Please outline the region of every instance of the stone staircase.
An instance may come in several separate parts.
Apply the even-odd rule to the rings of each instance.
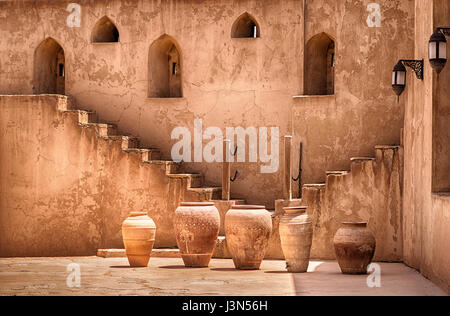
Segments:
[[[74,109],[74,102],[70,97],[67,102],[63,103],[59,111],[65,114],[77,116],[80,128],[94,129],[98,137],[113,142],[120,142],[124,155],[132,155],[137,157],[141,160],[143,164],[158,165],[165,167],[167,177],[170,179],[186,179],[186,190],[193,194],[198,196],[199,200],[207,201],[220,199],[221,195],[221,187],[204,187],[204,176],[199,173],[189,173],[184,171],[182,167],[182,163],[175,162],[170,159],[166,159],[162,158],[162,154],[158,148],[140,148],[140,138],[119,133],[117,126],[113,124],[98,122],[97,114],[93,111],[87,110]]]

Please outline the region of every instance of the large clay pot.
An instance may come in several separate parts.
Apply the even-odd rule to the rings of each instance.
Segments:
[[[225,217],[225,230],[227,247],[233,259],[234,264],[237,269],[250,270],[258,270],[265,255],[272,229],[272,219],[270,213],[266,210],[264,206],[253,206],[245,205],[243,206],[233,206],[227,213]]]
[[[334,245],[336,257],[343,274],[367,274],[367,266],[369,265],[373,258],[376,246],[376,241],[373,235],[367,228],[367,223],[355,222],[344,222],[341,227],[337,232],[334,238]]]
[[[178,246],[183,260],[186,267],[207,267],[210,261],[217,242],[220,225],[220,216],[218,211],[213,202],[182,202],[175,212],[174,219],[174,227]]]
[[[280,218],[279,230],[282,248],[285,258],[287,271],[292,272],[299,272],[297,273],[307,272],[310,256],[310,252],[312,243],[313,231],[312,222],[310,218],[306,213],[307,207],[286,207],[284,210],[284,215]]]
[[[131,212],[128,218],[122,223],[122,235],[127,257],[131,267],[146,267],[149,261],[155,240],[156,230],[156,226],[153,220],[149,217],[147,212]]]

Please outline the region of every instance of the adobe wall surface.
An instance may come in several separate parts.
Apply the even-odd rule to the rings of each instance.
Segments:
[[[169,179],[166,175],[166,165],[144,164],[139,157],[122,151],[122,142],[98,137],[94,128],[79,126],[78,113],[64,113],[56,109],[64,105],[66,98],[57,96],[0,96],[0,206],[0,256],[38,256],[95,255],[99,248],[122,248],[121,224],[131,211],[152,210],[151,216],[157,225],[157,246],[176,246],[171,216],[182,199],[195,200],[202,198],[187,193],[185,179]]]
[[[405,263],[419,270],[427,277],[439,284],[445,290],[450,294],[450,241],[450,233],[448,229],[450,222],[450,200],[448,194],[443,193],[437,194],[433,193],[433,177],[448,178],[448,174],[433,174],[433,163],[437,165],[433,154],[433,147],[444,146],[444,154],[449,144],[442,144],[446,134],[444,130],[433,137],[433,129],[438,127],[436,123],[445,119],[445,114],[437,110],[438,120],[433,120],[433,110],[449,107],[448,100],[448,79],[450,69],[447,65],[438,77],[427,60],[428,56],[428,41],[436,26],[450,25],[450,13],[448,1],[438,1],[416,0],[416,29],[415,34],[416,42],[415,59],[425,58],[424,81],[416,80],[412,74],[408,75],[409,84],[402,97],[407,100],[405,118],[404,142],[405,146],[404,203],[403,217],[404,231],[404,259]]]
[[[399,131],[402,125],[404,101],[397,103],[390,89],[390,70],[397,59],[412,50],[414,0],[378,0],[381,10],[381,27],[369,27],[367,6],[372,0],[307,1],[306,16],[302,0],[240,1],[134,1],[115,0],[111,1],[81,1],[81,27],[67,27],[67,1],[0,2],[0,94],[29,94],[33,92],[33,58],[35,49],[47,37],[53,37],[64,49],[66,68],[65,92],[76,99],[80,107],[96,110],[102,120],[118,124],[120,130],[141,137],[144,145],[160,147],[167,158],[175,141],[170,139],[171,131],[178,126],[185,126],[193,130],[193,118],[202,118],[204,131],[207,127],[264,127],[280,126],[280,136],[288,134],[295,135],[295,144],[304,141],[304,182],[324,182],[326,170],[349,168],[349,157],[370,154],[375,144],[399,144]],[[313,101],[300,101],[291,97],[303,92],[304,41],[321,32],[327,32],[336,43],[335,96],[334,105]],[[163,34],[171,35],[180,47],[183,99],[148,99],[148,58],[150,45]],[[232,186],[232,195],[273,209],[275,200],[282,197],[281,170],[273,174],[260,174],[260,163],[240,163],[233,166],[240,171],[237,181]],[[120,43],[94,44],[90,42],[92,30],[97,21],[106,15],[117,24],[120,34]],[[230,32],[234,21],[244,12],[251,13],[261,27],[261,37],[257,39],[232,39]],[[205,163],[189,165],[190,170],[205,172],[207,183],[220,185],[221,173],[220,163]]]

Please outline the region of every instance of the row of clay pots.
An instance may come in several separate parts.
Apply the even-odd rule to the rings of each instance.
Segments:
[[[272,230],[272,221],[270,213],[262,206],[241,205],[232,207],[225,216],[225,229],[227,245],[233,260],[236,269],[259,269],[267,248]],[[177,243],[183,260],[186,267],[207,267],[213,254],[219,232],[220,220],[219,213],[213,202],[183,202],[176,210],[174,216],[174,225]],[[289,272],[307,272],[309,263],[313,232],[312,221],[306,213],[306,207],[286,207],[280,221],[279,230],[282,248],[286,261],[286,267]],[[334,239],[336,257],[343,273],[348,274],[364,274],[373,257],[375,249],[375,239],[367,228],[365,223],[345,223],[337,232]],[[155,238],[156,228],[154,223],[145,212],[132,212],[122,225],[123,238],[130,267],[147,266],[149,261]]]

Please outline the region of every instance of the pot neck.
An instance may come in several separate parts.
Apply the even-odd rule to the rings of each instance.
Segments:
[[[148,212],[131,212],[129,215],[129,217],[133,217],[146,216],[148,215]]]
[[[289,215],[301,215],[306,214],[307,207],[305,206],[298,206],[296,207],[287,207],[283,208],[284,212]]]

